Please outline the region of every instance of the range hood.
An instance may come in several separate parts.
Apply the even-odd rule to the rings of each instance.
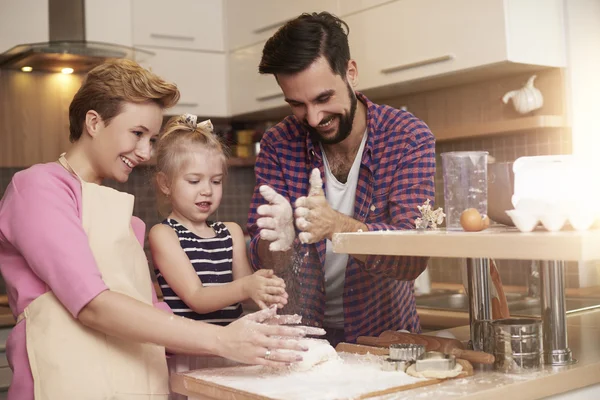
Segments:
[[[124,58],[140,61],[144,61],[155,54],[151,52],[121,45],[108,43],[87,41],[85,37],[85,25],[84,0],[48,0],[49,12],[49,42],[20,44],[0,55],[0,69],[11,69],[20,70],[24,67],[31,67],[33,71],[60,72],[65,68],[71,68],[76,72],[86,72],[109,59]]]

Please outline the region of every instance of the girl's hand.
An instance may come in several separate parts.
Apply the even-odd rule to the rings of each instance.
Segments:
[[[326,332],[319,328],[315,328],[302,326],[290,327],[274,324],[276,320],[276,307],[274,306],[255,313],[249,314],[233,322],[223,329],[224,333],[218,336],[218,351],[219,355],[242,363],[275,366],[301,361],[303,356],[299,353],[309,349],[296,340],[308,335],[322,335]],[[281,322],[286,322],[286,318],[281,318]],[[295,351],[280,351],[285,349]]]
[[[272,305],[276,305],[279,309],[287,304],[288,293],[285,290],[285,284],[283,280],[275,275],[274,276],[273,270],[262,269],[249,276],[245,277],[244,287],[245,295],[253,300],[262,310]]]

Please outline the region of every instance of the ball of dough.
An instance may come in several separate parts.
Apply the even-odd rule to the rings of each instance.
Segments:
[[[308,347],[308,351],[299,353],[304,357],[302,361],[291,364],[290,369],[294,371],[307,371],[314,367],[314,366],[330,360],[339,359],[339,356],[335,349],[331,346],[327,340],[321,339],[302,339],[298,341],[307,347]]]
[[[431,378],[442,379],[455,377],[459,375],[463,369],[462,365],[457,362],[455,366],[452,370],[442,371],[444,370],[427,370],[416,372],[416,364],[412,364],[407,368],[406,373],[409,375],[420,378]]]

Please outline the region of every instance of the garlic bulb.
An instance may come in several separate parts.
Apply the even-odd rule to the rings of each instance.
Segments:
[[[543,105],[543,97],[539,89],[538,89],[533,86],[536,75],[532,75],[523,88],[509,92],[504,95],[502,100],[506,104],[512,99],[515,110],[521,114],[525,114],[542,107]]]

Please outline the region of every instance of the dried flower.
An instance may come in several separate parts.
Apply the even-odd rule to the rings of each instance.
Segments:
[[[436,229],[438,225],[441,225],[446,215],[444,213],[442,207],[435,210],[432,210],[430,203],[430,199],[427,199],[422,206],[416,206],[421,213],[421,217],[415,219],[415,223],[416,229],[426,229],[429,227]]]

